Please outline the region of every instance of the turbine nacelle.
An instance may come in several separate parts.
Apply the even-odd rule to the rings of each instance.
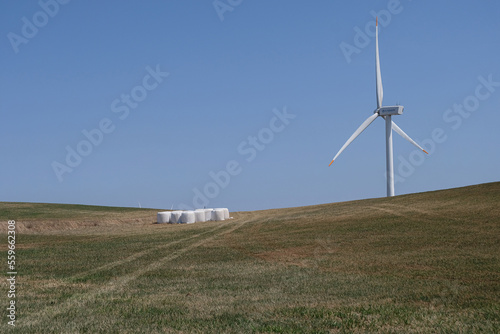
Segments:
[[[375,113],[378,113],[379,116],[384,116],[401,115],[403,114],[404,106],[389,106],[385,107],[382,107],[376,110]]]

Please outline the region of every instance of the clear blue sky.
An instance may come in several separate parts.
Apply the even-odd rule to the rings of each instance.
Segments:
[[[0,6],[1,63],[0,90],[0,201],[69,203],[164,208],[199,205],[244,210],[299,206],[385,196],[385,143],[384,122],[378,119],[328,168],[328,163],[352,133],[376,109],[374,39],[369,35],[356,37],[356,27],[363,31],[374,21],[371,11],[381,13],[380,47],[385,106],[398,103],[406,106],[404,115],[393,118],[416,142],[430,144],[431,155],[422,159],[411,144],[394,134],[394,151],[397,194],[420,192],[500,180],[500,64],[500,1],[362,1],[219,1],[217,10],[212,0],[196,1],[31,1],[4,1]],[[357,48],[349,54],[342,50],[341,45]],[[69,148],[82,156],[67,158]],[[83,134],[84,129],[92,134],[92,142]]]

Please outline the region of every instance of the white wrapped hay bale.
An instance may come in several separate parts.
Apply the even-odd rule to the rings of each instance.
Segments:
[[[212,220],[217,221],[223,221],[224,219],[224,209],[219,208],[217,209],[213,209],[212,214]]]
[[[157,215],[157,223],[161,224],[162,223],[169,223],[171,215],[171,212],[167,211],[165,212],[158,212]]]
[[[183,211],[181,217],[181,223],[186,224],[191,224],[196,222],[195,216],[195,212],[193,211]]]
[[[211,221],[212,219],[212,213],[213,209],[203,209],[205,212],[205,221]]]
[[[227,208],[218,208],[213,210],[221,210],[223,212],[224,220],[228,219],[230,218],[229,211]]]
[[[205,210],[203,209],[198,209],[194,211],[195,215],[195,218],[196,222],[204,222],[206,221],[205,214]]]
[[[172,224],[175,224],[180,223],[181,216],[183,211],[172,211],[171,214],[169,222]]]

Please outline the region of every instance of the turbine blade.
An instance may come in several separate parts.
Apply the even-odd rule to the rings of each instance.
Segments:
[[[329,165],[330,166],[334,161],[345,149],[351,142],[355,139],[378,117],[378,113],[374,113],[374,114],[364,121],[348,140],[338,152],[333,159]]]
[[[381,108],[382,107],[383,99],[383,88],[381,75],[380,64],[379,52],[378,33],[378,18],[377,16],[376,23],[376,86],[377,104],[377,108]]]
[[[392,126],[394,130],[395,131],[401,136],[408,141],[421,150],[427,154],[429,153],[425,150],[413,140],[400,128],[392,121]]]

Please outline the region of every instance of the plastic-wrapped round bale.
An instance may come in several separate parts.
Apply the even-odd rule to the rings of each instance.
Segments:
[[[203,209],[198,209],[196,210],[195,211],[195,218],[196,222],[204,222],[206,221],[205,216],[205,210]]]
[[[193,211],[183,211],[181,217],[181,223],[185,224],[189,224],[197,222],[196,221],[195,216],[195,212]]]
[[[171,214],[169,222],[173,224],[181,223],[180,222],[181,216],[183,211],[172,211]]]
[[[165,212],[158,212],[157,217],[157,223],[169,223],[171,214],[170,210]]]
[[[205,212],[205,221],[211,221],[212,219],[212,213],[213,209],[203,209]]]
[[[212,212],[212,220],[217,221],[223,221],[224,219],[224,209],[220,209],[220,208],[218,209],[214,209]]]
[[[230,218],[229,214],[229,210],[226,208],[218,208],[213,210],[222,210],[223,212],[224,220],[228,219]]]

